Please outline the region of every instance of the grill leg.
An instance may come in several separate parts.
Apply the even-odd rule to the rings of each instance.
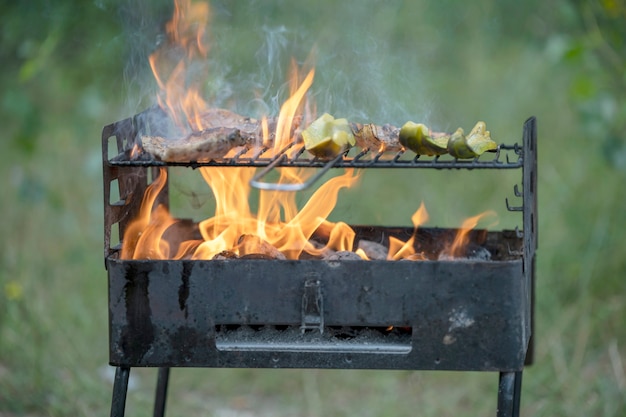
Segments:
[[[516,372],[501,372],[499,377],[498,404],[497,417],[519,417],[521,391],[522,371]]]
[[[165,410],[169,378],[170,368],[168,367],[164,367],[158,369],[158,376],[155,396],[154,417],[163,417],[165,414]]]
[[[111,409],[110,417],[124,417],[125,411],[125,407],[128,385],[130,371],[130,367],[117,367],[116,370],[113,389]]]

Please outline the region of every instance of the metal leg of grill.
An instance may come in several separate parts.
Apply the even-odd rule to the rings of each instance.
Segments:
[[[111,412],[110,417],[123,417],[125,413],[125,408],[128,385],[130,371],[130,367],[117,367],[116,370],[112,397]]]
[[[168,366],[163,368],[159,368],[158,372],[158,376],[155,396],[154,417],[163,417],[165,414],[165,410],[170,369]]]
[[[521,391],[522,371],[516,372],[500,372],[498,395],[498,404],[497,417],[519,417]]]

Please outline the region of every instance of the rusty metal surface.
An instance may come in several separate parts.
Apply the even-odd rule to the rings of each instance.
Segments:
[[[524,298],[518,295],[528,292],[521,259],[505,261],[429,261],[415,262],[363,261],[278,261],[256,260],[196,261],[131,261],[108,258],[110,325],[110,363],[123,366],[273,367],[399,369],[518,370],[523,367],[529,331]],[[356,326],[366,333],[349,340],[345,337],[332,341],[332,327]],[[373,336],[363,329],[389,326],[410,327],[405,333],[387,338],[383,333]],[[302,304],[316,298],[318,291],[323,303],[323,309],[308,308]],[[324,324],[319,328],[300,329],[305,322]],[[331,329],[324,335],[324,325]]]

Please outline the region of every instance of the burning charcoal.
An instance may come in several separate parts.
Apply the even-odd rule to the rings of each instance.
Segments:
[[[231,251],[227,250],[226,250],[216,254],[213,258],[213,260],[220,260],[235,259],[239,258],[237,254]]]
[[[388,255],[388,249],[383,245],[376,242],[365,240],[359,240],[358,248],[364,251],[367,256],[370,260],[386,260]]]
[[[486,247],[478,246],[474,246],[469,249],[467,254],[466,255],[468,259],[473,260],[478,260],[487,261],[491,260],[492,255],[491,255],[490,251],[485,248]]]
[[[326,245],[325,244],[314,239],[309,239],[308,242],[313,248],[319,250],[323,249]]]
[[[251,254],[247,254],[240,257],[240,259],[255,259],[270,260],[279,259],[277,258],[269,255],[257,253],[253,253]],[[286,259],[283,256],[282,260]]]
[[[328,248],[326,244],[314,239],[309,239],[308,242],[314,250],[310,252],[304,250],[300,255],[300,260],[309,259],[325,259],[336,252],[335,250]]]
[[[362,260],[360,256],[357,254],[353,252],[349,251],[338,251],[323,257],[324,260],[332,261],[341,260],[339,261],[350,260]]]
[[[286,258],[284,254],[280,252],[277,248],[257,236],[248,234],[243,234],[238,241],[238,247],[240,256],[245,257],[249,255],[261,255],[266,256],[270,259],[276,259],[285,260]]]
[[[191,258],[198,246],[203,242],[202,237],[195,222],[189,219],[179,219],[165,230],[161,238],[168,243],[170,256],[176,255],[176,258]]]
[[[428,259],[424,253],[422,252],[418,253],[414,253],[401,259],[401,261],[419,261],[428,260]]]
[[[460,258],[456,257],[455,257],[450,253],[446,251],[440,253],[437,259],[440,261],[446,261],[457,260]]]
[[[447,251],[441,252],[439,255],[438,260],[448,260],[483,261],[487,261],[491,260],[491,254],[489,250],[481,246],[473,244],[469,244],[465,251],[463,253],[456,256]]]

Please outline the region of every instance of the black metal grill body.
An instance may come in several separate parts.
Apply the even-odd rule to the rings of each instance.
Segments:
[[[116,387],[126,384],[130,367],[212,367],[464,370],[500,371],[499,416],[517,415],[522,368],[529,362],[529,340],[532,332],[535,252],[537,246],[536,183],[536,129],[534,117],[525,122],[522,145],[502,146],[491,159],[463,161],[418,157],[406,160],[402,152],[390,158],[361,153],[328,162],[304,158],[301,151],[292,159],[284,153],[263,159],[262,153],[247,157],[244,151],[232,159],[189,166],[308,166],[312,168],[347,167],[376,168],[417,168],[522,169],[522,188],[515,185],[514,192],[523,202],[515,207],[506,202],[509,210],[522,212],[522,230],[494,232],[474,231],[471,238],[494,254],[492,260],[392,261],[257,260],[163,261],[118,259],[119,246],[111,246],[112,227],[118,227],[120,237],[137,212],[151,175],[156,176],[156,166],[179,165],[152,161],[130,161],[126,158],[147,115],[143,114],[103,128],[104,195],[105,199],[105,260],[109,282],[110,363],[118,367]],[[382,236],[392,234],[410,235],[413,231],[370,226],[355,228],[359,234]],[[113,410],[123,413],[125,391],[115,388]],[[423,240],[437,234],[452,234],[454,230],[422,230]],[[121,157],[108,158],[110,138],[116,139],[116,150]],[[119,190],[119,201],[111,202],[111,186]],[[167,388],[167,373],[158,374],[166,380],[158,386]],[[158,199],[167,204],[167,188]],[[157,393],[157,408],[164,408],[164,397],[161,404]]]
[[[419,262],[357,261],[296,261],[240,260],[203,261],[131,261],[108,259],[111,332],[111,364],[125,366],[265,367],[482,370],[519,370],[523,367],[530,328],[527,303],[528,283],[524,280],[522,259],[505,261],[423,261]],[[394,326],[398,331],[373,330]]]

